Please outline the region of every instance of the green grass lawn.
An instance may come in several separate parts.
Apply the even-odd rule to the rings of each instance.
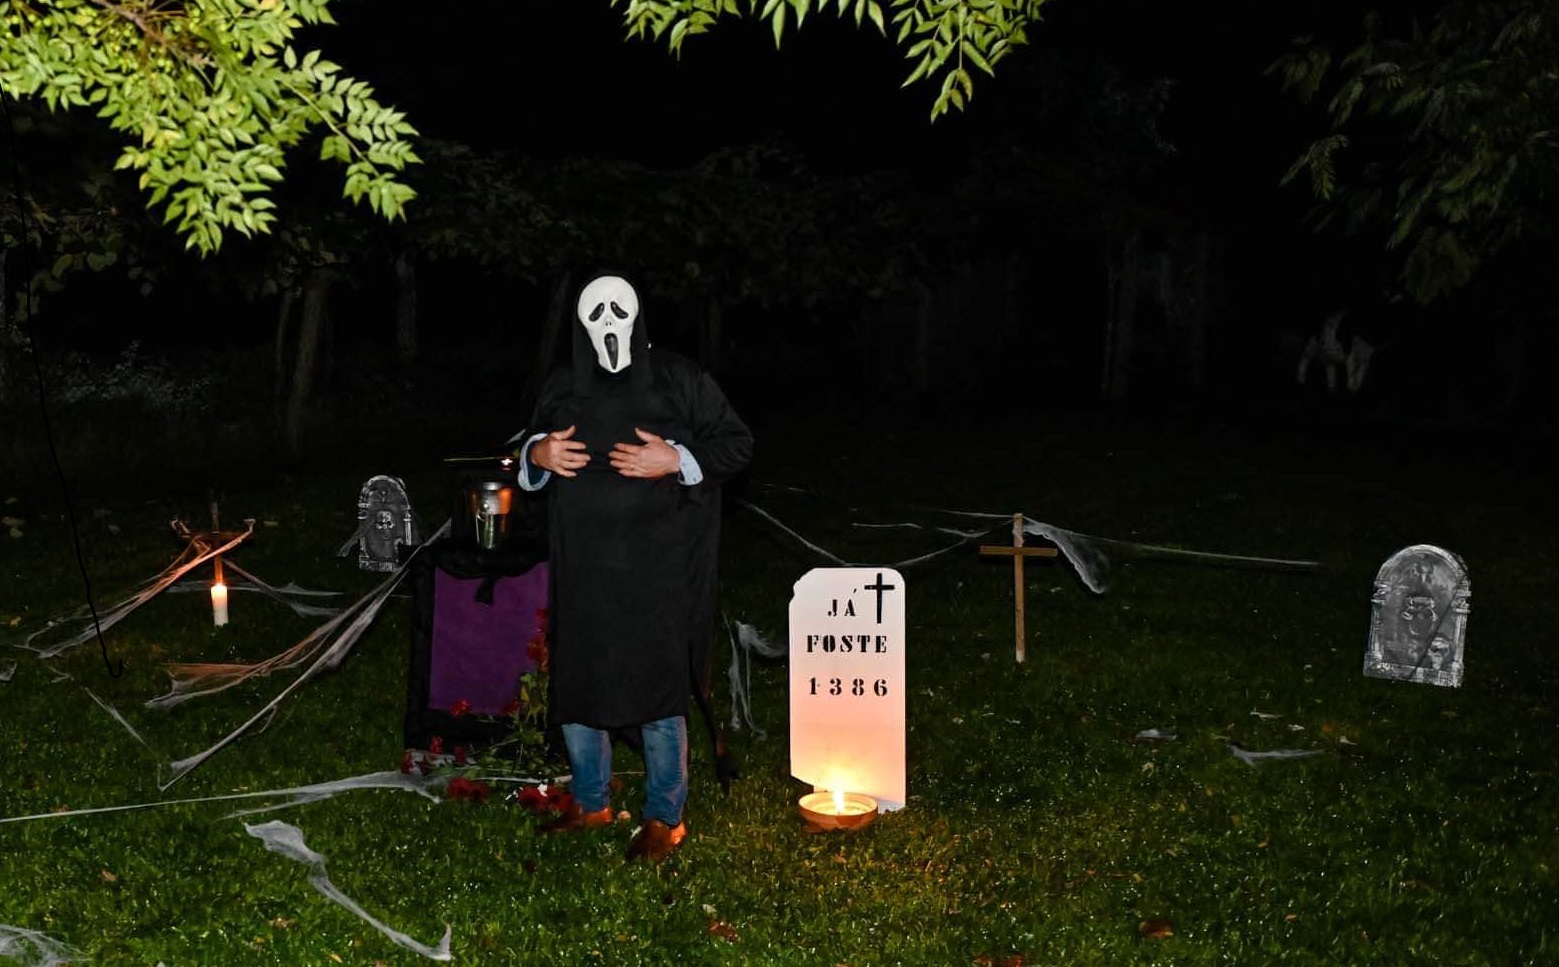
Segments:
[[[1028,568],[1028,662],[1013,662],[1011,568],[967,550],[906,571],[909,805],[857,832],[808,835],[794,805],[806,788],[788,775],[786,669],[779,661],[754,666],[753,713],[766,738],[744,729],[731,736],[745,774],[723,795],[695,721],[689,843],[658,869],[624,863],[628,826],[575,838],[543,838],[517,803],[437,802],[396,790],[364,791],[250,817],[231,814],[276,800],[219,801],[0,824],[0,924],[41,932],[107,965],[425,964],[313,889],[305,865],[268,851],[243,826],[276,818],[298,826],[340,890],[385,924],[431,946],[449,925],[455,961],[476,964],[1539,964],[1559,961],[1551,918],[1559,910],[1556,675],[1541,622],[1556,574],[1552,489],[1506,452],[1436,428],[1336,438],[1035,420],[1046,428],[968,434],[950,423],[889,432],[768,432],[741,496],[848,559],[888,565],[942,545],[943,535],[853,527],[857,522],[967,526],[939,510],[1017,512],[1089,535],[1214,552],[1321,561],[1319,570],[1213,566],[1114,550],[1109,591],[1091,594],[1062,562]],[[258,660],[294,643],[318,623],[253,595],[233,595],[232,624],[216,633],[203,596],[165,593],[104,636],[114,678],[96,641],[47,662],[7,647],[18,667],[0,690],[0,818],[282,788],[398,768],[409,640],[410,599],[394,597],[340,669],[307,683],[272,719],[163,791],[158,768],[214,743],[292,681],[279,675],[161,712],[142,705],[168,688],[162,662]],[[332,551],[351,533],[357,488],[369,473],[404,474],[426,521],[443,520],[447,481],[438,471],[378,464],[227,487],[222,517],[262,522],[235,560],[264,579],[361,594],[378,581]],[[1373,575],[1391,552],[1413,543],[1438,543],[1467,561],[1473,584],[1464,687],[1450,690],[1362,676]],[[103,486],[77,486],[79,538],[99,608],[163,568],[178,550],[168,519],[205,520],[207,496],[200,483],[109,499]],[[15,631],[82,601],[81,573],[57,497],[1,493],[24,536],[0,539],[0,630]],[[792,582],[820,561],[734,503],[727,514],[722,603],[726,614],[782,640]],[[1318,748],[1316,758],[1248,765],[1230,754],[1226,738],[1252,749]],[[636,810],[639,776],[627,774],[620,806]],[[1175,731],[1172,741],[1136,741],[1149,728]],[[92,700],[118,708],[144,743]]]

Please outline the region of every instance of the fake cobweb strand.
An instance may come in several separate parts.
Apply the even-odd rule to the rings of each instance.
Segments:
[[[84,688],[89,697],[100,707],[128,731],[130,735],[142,745],[155,753],[150,744],[118,710],[118,709],[104,700],[89,688]]]
[[[403,572],[397,571],[366,596],[345,609],[339,609],[329,621],[317,628],[291,647],[262,661],[251,663],[168,663],[164,666],[172,681],[170,692],[146,701],[147,708],[168,708],[197,697],[217,693],[252,678],[299,666],[311,658],[329,637],[346,624],[350,634],[354,626],[371,621]]]
[[[1025,531],[1052,540],[1090,590],[1102,594],[1107,586],[1108,560],[1097,545],[1108,541],[1076,533],[1048,524],[1025,518]],[[920,565],[976,543],[1004,526],[993,523],[990,527],[973,531],[941,531],[958,535],[958,540],[939,549],[886,565],[875,562],[856,562],[848,561],[798,533],[765,510],[749,502],[737,501],[740,505],[768,521],[812,552],[838,566],[884,566],[900,570]],[[961,511],[942,512],[1007,523],[1012,520],[1012,516]],[[878,525],[920,527],[916,524]]]
[[[22,967],[67,967],[70,963],[80,963],[84,956],[73,948],[40,932],[12,926],[0,924],[0,958]]]
[[[1301,759],[1322,755],[1325,750],[1317,749],[1277,749],[1260,751],[1247,749],[1235,742],[1226,740],[1225,745],[1236,758],[1248,765],[1254,767],[1265,761]]]
[[[327,873],[324,856],[308,848],[304,842],[302,833],[297,827],[276,820],[257,825],[245,825],[246,831],[263,842],[266,849],[278,853],[309,866],[308,881],[319,893],[359,917],[397,945],[436,961],[451,961],[450,944],[452,931],[448,923],[438,947],[430,947],[376,919],[332,883]]]
[[[339,596],[340,592],[305,589],[293,583],[278,587],[273,586],[247,571],[232,561],[224,561],[224,569],[241,578],[246,584],[235,584],[229,580],[229,591],[254,591],[281,604],[303,617],[320,617],[340,614],[343,609],[337,606],[308,604],[294,599],[301,597],[328,597]],[[208,586],[203,582],[185,581],[169,589],[169,593],[204,592]]]
[[[288,801],[264,807],[259,811],[270,811],[324,800],[345,792],[375,789],[387,789],[413,792],[435,802],[442,801],[435,791],[448,783],[448,774],[425,776],[408,774],[397,771],[382,771],[348,778],[296,787],[95,807],[91,807],[0,818],[0,824],[61,819],[83,816],[142,810],[169,806],[253,799],[273,799],[286,797]],[[232,818],[253,813],[258,810],[238,810],[223,818]]]
[[[256,723],[271,716],[282,701],[320,671],[338,667],[362,633],[373,621],[395,587],[404,577],[420,551],[446,534],[452,523],[447,520],[425,543],[417,545],[400,567],[367,596],[328,623],[325,627],[307,637],[304,642],[278,657],[287,656],[279,667],[290,667],[307,659],[307,654],[290,654],[307,645],[309,649],[318,648],[345,619],[352,618],[329,647],[321,649],[317,657],[299,676],[249,719],[206,750],[170,764],[170,778],[158,788],[165,789],[239,737]],[[206,694],[227,688],[259,672],[226,666],[219,672],[225,681],[208,689],[192,689],[193,694]]]
[[[1021,516],[1024,534],[1044,538],[1055,545],[1090,592],[1103,595],[1109,585],[1111,559],[1102,548],[1110,545],[1159,556],[1222,563],[1247,563],[1307,569],[1319,567],[1318,562],[1253,556],[1227,555],[1094,537]],[[768,643],[753,626],[727,621],[727,631],[733,652],[727,674],[734,700],[730,725],[736,731],[747,725],[761,738],[766,735],[753,721],[750,705],[751,662],[754,654],[766,658],[781,658],[786,650]],[[1012,523],[1012,515],[940,509],[936,512],[991,521],[991,527],[969,531],[940,527],[934,530],[957,537],[956,541],[941,548],[884,566],[900,570],[923,564],[974,544]],[[873,562],[850,562],[797,532],[769,512],[751,502],[738,500],[737,504],[763,518],[811,552],[837,566],[880,566]],[[889,524],[854,524],[858,527],[927,529],[916,522]]]
[[[1237,555],[1142,543],[1082,534],[1029,518],[1025,514],[1022,519],[1024,534],[1042,537],[1056,544],[1086,586],[1099,594],[1108,589],[1111,560],[1104,550],[1105,546],[1121,548],[1146,556],[1220,564],[1251,564],[1291,569],[1312,570],[1322,567],[1318,561],[1249,555]],[[969,511],[949,510],[942,512],[982,519],[1011,521],[1011,516]]]
[[[441,799],[432,791],[447,784],[449,775],[416,776],[398,772],[382,772],[291,788],[45,813],[0,819],[0,823],[58,819],[92,814],[145,809],[171,805],[261,798],[290,797],[288,802],[232,812],[227,819],[324,800],[340,793],[366,789],[396,789],[415,792],[438,803]],[[247,832],[263,840],[267,848],[309,865],[309,880],[318,892],[364,920],[397,945],[434,960],[447,961],[453,958],[449,950],[452,932],[448,924],[439,946],[429,947],[379,921],[335,887],[326,874],[323,856],[308,849],[298,828],[274,820],[258,826],[245,825]],[[0,959],[9,959],[24,967],[61,967],[86,960],[85,956],[68,945],[36,931],[0,924]]]
[[[35,652],[42,658],[52,658],[94,638],[99,631],[107,631],[141,606],[162,592],[190,571],[212,559],[230,551],[253,534],[254,520],[245,520],[246,530],[224,544],[200,553],[193,543],[167,568],[128,596],[114,604],[94,621],[91,613],[83,606],[68,616],[47,621],[43,627],[31,633],[17,646]],[[87,625],[80,631],[57,643],[45,646],[33,646],[34,640],[60,626],[83,621]],[[192,554],[197,556],[185,561]]]
[[[761,739],[767,738],[767,733],[758,727],[752,715],[750,699],[752,655],[772,659],[784,657],[787,649],[783,646],[770,643],[754,625],[726,620],[727,630],[733,654],[727,676],[732,694],[732,711],[730,727],[738,731],[747,726]]]

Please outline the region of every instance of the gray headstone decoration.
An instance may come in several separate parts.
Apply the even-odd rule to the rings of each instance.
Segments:
[[[377,475],[366,481],[361,489],[357,504],[357,530],[338,550],[337,556],[347,556],[354,545],[358,548],[359,569],[377,572],[395,572],[401,565],[400,547],[417,547],[422,541],[422,527],[411,506],[403,481],[393,476]]]
[[[1470,582],[1465,564],[1456,554],[1432,545],[1422,544],[1405,547],[1388,558],[1377,573],[1372,601],[1372,615],[1364,675],[1459,688],[1462,682],[1465,629],[1470,607]]]

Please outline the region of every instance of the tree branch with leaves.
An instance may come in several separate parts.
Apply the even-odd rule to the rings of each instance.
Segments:
[[[1366,18],[1363,40],[1339,58],[1325,44],[1307,39],[1271,67],[1287,92],[1308,103],[1324,96],[1331,130],[1308,147],[1283,177],[1285,185],[1307,174],[1317,201],[1316,228],[1339,222],[1350,232],[1381,230],[1387,248],[1402,252],[1402,288],[1424,304],[1465,286],[1483,264],[1516,238],[1552,224],[1554,190],[1559,180],[1559,145],[1553,128],[1559,109],[1559,10],[1537,0],[1448,0],[1426,24],[1392,30],[1378,14]]]
[[[810,14],[831,9],[841,18],[853,18],[858,28],[868,21],[885,37],[891,24],[895,40],[913,66],[902,86],[929,80],[939,89],[931,108],[932,120],[954,109],[963,110],[974,93],[974,69],[993,77],[995,65],[1018,47],[1027,43],[1027,28],[1040,20],[1044,0],[745,0],[612,0],[613,5],[623,7],[629,36],[665,41],[676,55],[688,37],[709,32],[720,18],[756,17],[770,25],[778,47],[787,29],[800,28]]]
[[[326,0],[40,0],[30,3],[0,0],[0,88],[13,97],[42,100],[51,110],[90,108],[131,141],[120,154],[115,167],[139,172],[139,186],[192,248],[206,255],[219,249],[228,230],[247,236],[269,231],[276,218],[270,192],[283,176],[287,150],[320,130],[320,156],[346,165],[343,195],[388,219],[400,218],[415,192],[399,178],[407,166],[419,162],[410,140],[416,133],[402,113],[376,101],[372,88],[313,51],[299,51],[297,32],[305,26],[333,23]]]

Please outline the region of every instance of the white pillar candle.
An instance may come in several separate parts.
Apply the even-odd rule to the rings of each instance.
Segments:
[[[228,590],[224,583],[214,583],[211,587],[211,594],[214,624],[219,627],[228,624]]]

